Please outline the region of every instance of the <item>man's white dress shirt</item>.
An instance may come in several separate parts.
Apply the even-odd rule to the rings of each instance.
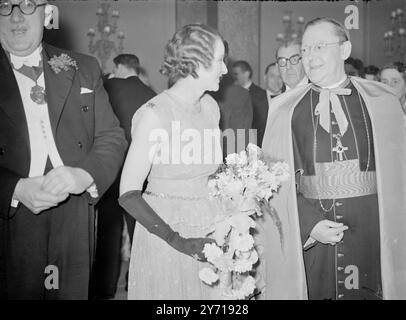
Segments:
[[[37,83],[30,78],[16,70],[21,68],[24,65],[31,67],[33,66],[38,67],[42,58],[41,56],[42,46],[39,46],[33,53],[25,57],[16,56],[10,53],[10,59],[13,66],[13,71],[18,85],[22,100],[28,128],[30,148],[31,151],[29,177],[43,176],[48,156],[54,168],[64,165],[56,147],[51,127],[47,103],[39,105],[30,98],[31,88],[37,84],[45,89],[44,73],[42,73],[37,80]],[[16,208],[19,201],[13,200],[11,205]]]
[[[37,84],[45,89],[44,73],[42,73],[36,82],[14,69],[19,69],[24,64],[28,66],[39,66],[41,59],[41,53],[42,47],[39,47],[30,55],[26,57],[18,57],[10,54],[10,60],[14,67],[13,71],[17,81],[23,104],[28,127],[30,148],[31,152],[31,159],[29,177],[43,176],[48,156],[54,168],[64,165],[62,160],[58,152],[52,132],[47,103],[42,104],[38,104],[33,101],[30,96],[31,88]]]
[[[252,83],[251,79],[250,81],[249,81],[243,85],[243,88],[247,89],[248,91]]]
[[[47,103],[41,104],[37,104],[30,98],[31,88],[37,84],[45,89],[44,71],[39,77],[36,82],[18,71],[23,65],[30,67],[39,67],[42,58],[41,54],[42,50],[41,44],[33,53],[25,57],[16,56],[10,53],[10,59],[13,66],[13,71],[17,81],[22,100],[28,128],[30,148],[31,151],[29,177],[44,176],[48,156],[53,167],[56,168],[64,165],[56,146],[51,126]],[[94,184],[87,190],[95,199],[97,196],[97,189],[95,184]],[[19,201],[12,199],[12,207],[17,207]]]

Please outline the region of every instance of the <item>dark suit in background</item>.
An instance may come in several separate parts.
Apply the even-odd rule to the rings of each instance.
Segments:
[[[135,219],[128,214],[118,203],[119,193],[120,173],[116,180],[100,201],[97,207],[98,213],[98,236],[93,278],[94,291],[93,294],[94,298],[101,299],[113,298],[116,292],[118,279],[120,275],[123,220],[123,214],[127,224],[131,242],[132,243]],[[121,79],[115,78],[107,80],[104,85],[114,112],[119,120],[121,126],[124,130],[127,141],[131,144],[131,124],[134,113],[144,104],[156,95],[154,91],[143,83],[137,76],[132,76],[125,79]]]
[[[245,138],[244,144],[238,144],[237,139],[233,146],[226,147],[233,141],[225,139],[227,135],[225,133],[222,141],[223,155],[224,159],[229,153],[239,152],[245,149],[249,142],[249,131],[252,127],[253,113],[253,108],[250,95],[248,91],[240,86],[234,84],[232,78],[227,75],[221,80],[219,90],[211,95],[216,99],[216,100],[219,105],[221,117],[220,118],[220,128],[223,132],[228,129],[233,129],[235,138]],[[244,136],[239,136],[237,135],[238,129],[244,129]]]
[[[266,91],[253,83],[252,83],[248,89],[251,97],[253,108],[253,115],[252,128],[257,130],[257,146],[261,147],[267,119],[268,113],[268,102],[266,94]]]

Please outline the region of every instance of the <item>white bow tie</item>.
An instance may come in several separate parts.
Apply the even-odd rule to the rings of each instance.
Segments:
[[[10,59],[15,69],[19,69],[24,65],[31,67],[35,66],[35,67],[39,66],[41,59],[42,61],[41,51],[42,47],[39,47],[31,54],[25,57],[16,56],[10,53]]]
[[[332,111],[335,115],[336,120],[342,137],[347,130],[348,122],[339,99],[337,95],[351,95],[351,89],[345,88],[336,88],[334,89],[318,89],[319,93],[320,91],[319,102],[315,109],[315,115],[320,115],[320,125],[325,131],[330,132],[330,109],[329,107],[331,102]]]

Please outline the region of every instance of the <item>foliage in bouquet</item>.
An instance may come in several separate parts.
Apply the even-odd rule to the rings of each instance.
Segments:
[[[200,278],[208,284],[215,284],[219,281],[223,291],[223,296],[227,299],[244,299],[252,295],[256,289],[255,268],[258,261],[258,254],[255,248],[255,242],[251,232],[256,226],[255,217],[260,216],[265,212],[269,213],[277,227],[280,235],[281,244],[283,248],[283,236],[281,223],[277,214],[269,205],[269,201],[280,186],[283,181],[287,180],[289,176],[287,163],[281,162],[275,162],[257,146],[250,143],[245,151],[227,156],[225,165],[221,166],[209,182],[209,186],[212,196],[218,199],[223,207],[223,215],[218,218],[211,236],[215,239],[218,245],[214,244],[206,245],[204,251],[208,261],[212,264],[213,268],[206,268],[200,271]]]

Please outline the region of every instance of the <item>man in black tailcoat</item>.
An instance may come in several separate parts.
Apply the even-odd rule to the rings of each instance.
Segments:
[[[0,5],[0,233],[0,298],[5,299],[87,299],[90,274],[94,250],[95,222],[94,205],[115,179],[121,166],[127,145],[123,132],[112,110],[102,84],[100,67],[94,58],[50,46],[42,41],[44,25],[48,24],[52,17],[51,9],[44,0],[1,0]]]

